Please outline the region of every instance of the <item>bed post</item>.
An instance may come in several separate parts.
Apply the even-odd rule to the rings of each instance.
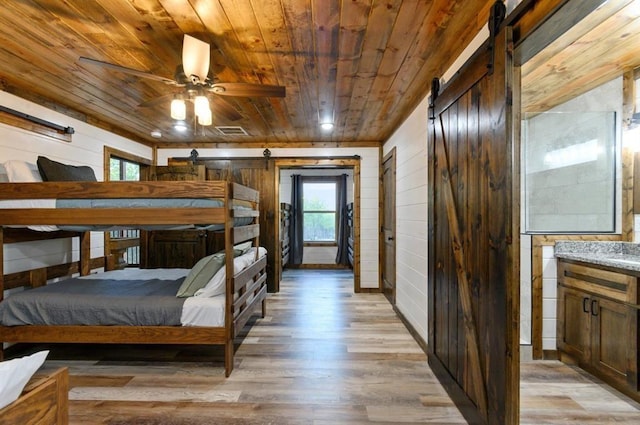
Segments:
[[[235,334],[234,325],[234,313],[233,309],[235,292],[234,281],[234,259],[233,248],[235,241],[233,223],[234,218],[233,209],[233,182],[227,181],[225,185],[225,194],[224,198],[225,214],[225,229],[224,233],[225,249],[226,284],[225,311],[225,373],[226,377],[230,376],[234,366],[234,338]]]
[[[79,248],[80,252],[79,263],[79,271],[81,276],[85,276],[90,274],[91,269],[91,265],[90,232],[86,231],[80,233],[80,239]],[[107,249],[107,247],[104,248]]]
[[[3,299],[4,291],[4,258],[3,254],[4,248],[4,239],[3,228],[4,227],[0,226],[0,301],[4,300]]]
[[[3,254],[4,248],[4,237],[3,228],[4,227],[0,226],[0,303],[3,299],[4,293],[4,258]],[[0,361],[4,361],[4,344],[3,339],[1,336],[2,332],[0,329]]]

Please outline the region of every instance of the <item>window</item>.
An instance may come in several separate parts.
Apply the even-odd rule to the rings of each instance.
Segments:
[[[336,209],[336,181],[315,181],[303,182],[303,230],[304,242],[317,243],[336,243],[336,222],[337,218]]]
[[[109,181],[140,181],[140,164],[129,161],[128,160],[116,157],[110,157],[110,172]]]

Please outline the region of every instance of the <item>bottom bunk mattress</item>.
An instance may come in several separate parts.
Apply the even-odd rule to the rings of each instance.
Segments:
[[[0,326],[36,325],[145,326],[202,326],[223,327],[225,318],[225,292],[210,296],[198,295],[184,298],[176,297],[177,292],[191,269],[123,269],[73,278],[12,294],[0,302]],[[236,274],[254,262],[255,253],[253,249],[233,260]],[[222,266],[211,279],[212,282],[225,282],[226,270]],[[260,258],[266,252],[260,248]]]

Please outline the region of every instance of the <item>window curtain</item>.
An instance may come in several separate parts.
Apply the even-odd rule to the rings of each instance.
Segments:
[[[303,263],[303,245],[304,241],[303,234],[303,192],[302,175],[292,175],[291,205],[290,242],[290,263],[293,265],[298,265]]]
[[[343,265],[348,265],[348,240],[349,234],[348,234],[347,211],[347,174],[343,174],[339,179],[336,187],[337,193],[337,200],[338,204],[337,206],[338,218],[337,241],[337,247],[336,264]]]

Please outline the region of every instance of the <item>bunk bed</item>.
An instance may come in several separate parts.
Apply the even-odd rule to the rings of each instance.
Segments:
[[[0,343],[107,343],[172,344],[212,344],[224,346],[226,377],[233,371],[234,340],[254,313],[266,314],[266,255],[260,255],[259,242],[259,192],[229,181],[95,182],[0,183],[0,201],[55,200],[55,208],[8,208],[0,203],[0,249],[4,242],[4,231],[10,226],[55,225],[63,231],[79,232],[80,240],[80,264],[76,271],[82,276],[89,275],[91,270],[89,231],[104,231],[114,228],[131,228],[154,229],[188,225],[224,232],[224,273],[222,303],[223,317],[221,325],[186,326],[172,324],[136,325],[71,324],[50,324],[0,325]],[[39,270],[28,274],[29,280],[6,278],[0,257],[0,306],[12,298],[13,294],[4,299],[4,290],[20,287],[34,288],[19,294],[34,294],[41,289],[49,289],[61,284],[46,285],[48,278],[46,271]],[[254,256],[242,271],[238,270],[233,248],[246,241],[253,247]],[[4,354],[0,345],[0,361]]]
[[[352,269],[354,266],[354,242],[355,238],[353,208],[354,204],[352,202],[347,204],[346,213],[347,211],[347,223],[348,231],[347,229],[348,237],[347,245],[348,253],[348,260]]]
[[[289,232],[291,220],[291,204],[287,203],[280,203],[280,238],[281,260],[281,267],[285,267],[289,263],[290,245],[290,239]]]
[[[69,380],[67,368],[61,368],[46,376],[34,376],[27,385],[18,399],[0,410],[0,425],[30,424],[47,425],[68,425],[68,394]]]

